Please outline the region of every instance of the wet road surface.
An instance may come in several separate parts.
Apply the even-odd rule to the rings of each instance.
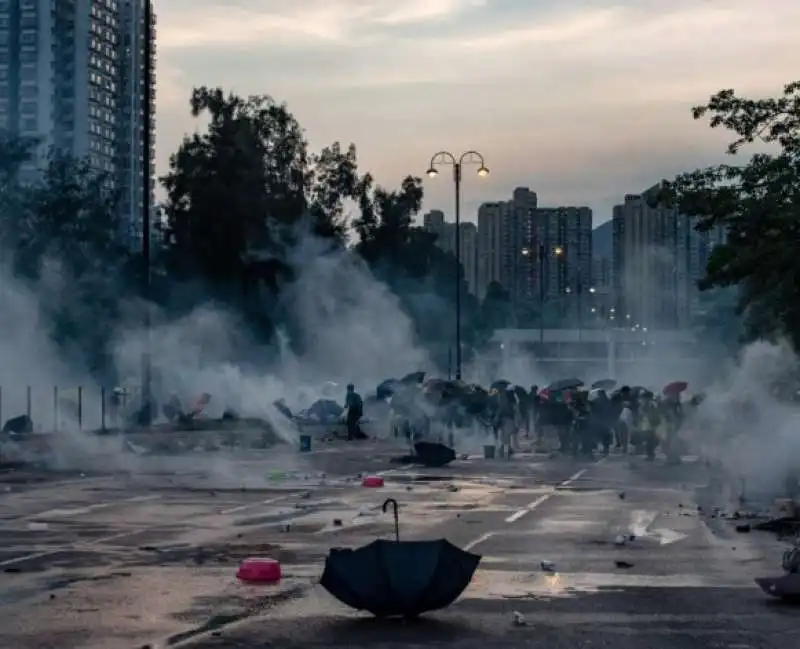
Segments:
[[[696,487],[707,481],[701,466],[666,467],[615,457],[594,464],[523,454],[510,461],[471,458],[435,471],[389,464],[387,446],[369,443],[362,445],[334,445],[307,456],[286,452],[236,458],[222,456],[152,460],[131,473],[112,476],[74,475],[52,481],[0,481],[0,597],[7,622],[0,629],[0,647],[105,649],[170,646],[214,647],[403,646],[423,644],[572,647],[713,647],[741,649],[792,645],[800,629],[794,609],[765,602],[752,577],[777,572],[782,546],[768,535],[735,533],[732,525],[698,512]],[[375,622],[342,607],[316,584],[327,549],[393,537],[392,519],[378,511],[387,496],[399,501],[401,533],[407,539],[444,537],[485,557],[472,585],[455,606],[418,623]],[[237,562],[248,556],[270,556],[281,560],[285,578],[278,587],[255,587],[235,582]],[[362,489],[358,474],[383,473],[383,489]],[[524,616],[525,625],[512,625],[514,611]]]

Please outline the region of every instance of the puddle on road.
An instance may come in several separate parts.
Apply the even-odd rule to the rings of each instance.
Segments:
[[[721,579],[689,574],[663,575],[659,576],[624,573],[524,573],[496,570],[487,570],[479,569],[464,596],[466,598],[494,599],[572,597],[583,594],[593,594],[605,590],[620,590],[632,588],[734,588],[749,587],[751,582],[746,579],[725,578]]]

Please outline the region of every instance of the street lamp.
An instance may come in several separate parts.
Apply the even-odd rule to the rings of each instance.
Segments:
[[[453,176],[455,192],[455,247],[456,269],[455,279],[456,285],[456,366],[455,376],[456,380],[461,380],[461,363],[462,359],[461,338],[461,261],[460,238],[460,213],[462,169],[464,165],[473,165],[478,167],[477,175],[481,177],[487,177],[490,173],[482,155],[476,151],[471,150],[463,153],[458,157],[447,151],[440,151],[432,156],[427,174],[431,179],[439,174],[438,167],[448,165],[453,167]]]

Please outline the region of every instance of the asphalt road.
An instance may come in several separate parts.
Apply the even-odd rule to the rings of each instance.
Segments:
[[[172,646],[203,648],[406,646],[430,643],[464,646],[707,648],[748,649],[791,646],[799,632],[797,610],[765,600],[752,578],[777,572],[782,545],[767,534],[736,534],[732,524],[708,514],[716,503],[706,489],[706,469],[695,462],[672,468],[616,456],[596,464],[522,453],[511,461],[470,458],[439,470],[420,470],[388,463],[393,450],[382,444],[333,444],[307,456],[290,452],[234,457],[206,453],[182,458],[148,458],[116,475],[44,476],[19,472],[0,476],[0,602],[6,615],[0,630],[0,648],[105,649]],[[375,621],[344,608],[315,583],[329,547],[361,545],[376,537],[392,538],[393,521],[378,510],[387,496],[399,500],[402,538],[445,538],[484,557],[472,585],[456,605],[417,623]],[[281,560],[285,580],[277,587],[239,585],[234,576],[239,560],[248,556],[270,556]],[[357,475],[382,473],[386,485],[380,489],[363,489]],[[620,547],[617,536],[637,537]],[[525,624],[512,624],[516,612]]]

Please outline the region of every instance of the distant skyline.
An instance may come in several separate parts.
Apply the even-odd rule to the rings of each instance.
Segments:
[[[290,4],[273,0],[153,0],[158,18],[157,170],[161,175],[184,134],[202,126],[191,118],[187,101],[193,85],[218,85],[242,94],[268,94],[286,103],[301,123],[314,150],[337,140],[357,144],[361,169],[371,171],[379,183],[395,188],[406,174],[424,175],[432,154],[439,150],[480,150],[492,172],[490,178],[465,177],[463,218],[474,221],[480,202],[507,199],[515,186],[526,186],[537,192],[541,205],[590,205],[598,223],[608,219],[625,192],[639,192],[665,176],[721,161],[729,135],[692,120],[689,109],[722,88],[732,87],[742,93],[773,96],[797,76],[800,6],[798,0],[670,0],[405,0],[293,0]],[[425,210],[440,209],[453,218],[452,181],[444,173],[433,180],[425,178]]]

